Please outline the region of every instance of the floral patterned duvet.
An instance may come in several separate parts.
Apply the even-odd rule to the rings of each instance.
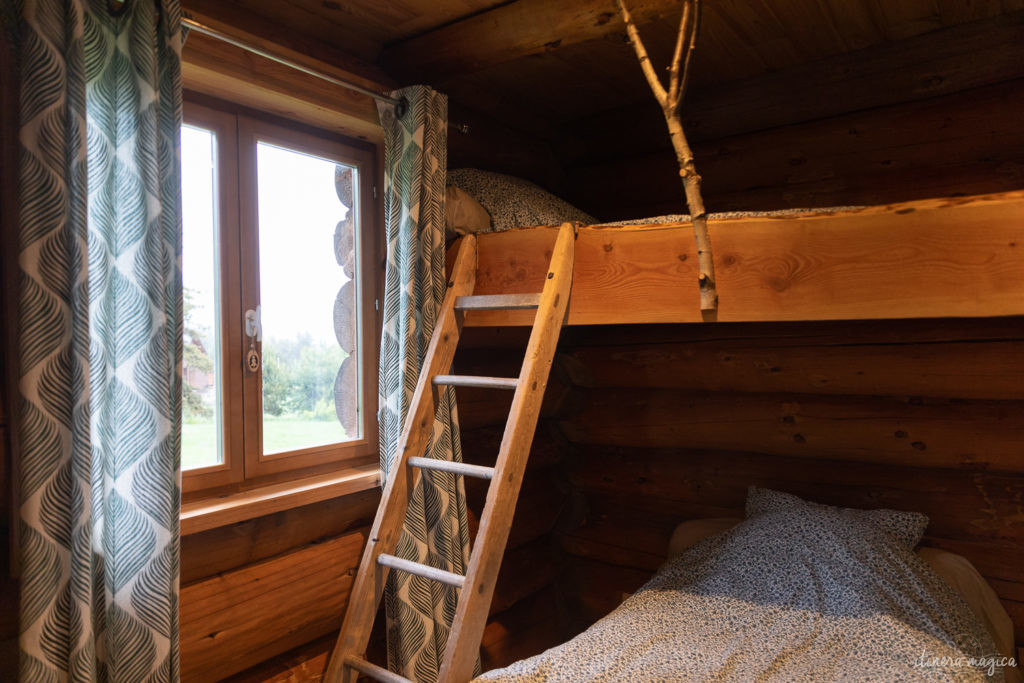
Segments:
[[[486,673],[480,680],[499,681],[748,681],[758,679],[788,681],[953,681],[1002,680],[1001,662],[991,638],[960,597],[912,553],[928,521],[923,515],[885,510],[865,511],[820,506],[774,491],[751,489],[747,504],[748,519],[731,530],[700,542],[663,567],[647,584],[610,614],[571,641],[508,667]]]

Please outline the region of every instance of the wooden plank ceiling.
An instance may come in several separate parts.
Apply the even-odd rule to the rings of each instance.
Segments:
[[[305,45],[314,54],[342,53],[381,68],[400,84],[426,82],[449,94],[454,104],[485,114],[510,127],[552,142],[562,139],[573,121],[632,104],[650,106],[650,96],[611,0],[279,0],[185,0],[186,9],[270,28],[281,43]],[[1023,9],[1023,0],[706,0],[691,88],[706,91],[718,85],[845,53]],[[631,0],[630,5],[656,63],[665,63],[674,41],[679,0]]]

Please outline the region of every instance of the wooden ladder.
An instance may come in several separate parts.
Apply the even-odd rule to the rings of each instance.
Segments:
[[[354,683],[360,673],[380,681],[396,682],[409,680],[365,660],[365,652],[389,570],[403,571],[461,588],[438,680],[447,683],[462,683],[472,677],[502,557],[504,551],[561,327],[566,317],[574,263],[574,228],[567,222],[559,229],[542,293],[474,296],[477,266],[476,236],[464,236],[454,264],[452,277],[427,352],[398,447],[399,456],[392,465],[349,598],[347,612],[324,679],[331,682]],[[402,530],[409,501],[424,468],[491,480],[465,577],[393,556]],[[442,385],[483,387],[516,391],[494,468],[422,457],[432,432],[437,396],[435,387]],[[519,378],[502,378],[449,375],[465,311],[533,309],[537,311]]]

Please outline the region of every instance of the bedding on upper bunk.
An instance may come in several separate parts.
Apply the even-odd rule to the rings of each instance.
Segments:
[[[962,599],[912,552],[928,521],[922,514],[884,510],[862,511],[812,504],[787,494],[752,487],[747,500],[747,520],[729,530],[695,544],[665,565],[649,582],[614,611],[569,642],[511,666],[486,673],[481,679],[501,681],[657,680],[856,680],[861,681],[938,680],[951,681],[1002,680],[1001,660],[992,639]]]
[[[525,179],[473,168],[447,170],[446,225],[449,236],[502,231],[514,228],[558,225],[564,222],[576,222],[597,227],[612,227],[630,225],[648,225],[689,222],[690,217],[684,213],[612,222],[598,223],[598,219]],[[813,213],[849,210],[863,207],[846,206],[822,208],[801,208],[766,211],[739,211],[712,213],[707,216],[712,220],[764,216],[795,216]]]
[[[558,225],[565,222],[595,223],[596,219],[565,201],[524,179],[492,172],[469,168],[465,169],[450,169],[447,173],[447,184],[462,191],[462,195],[450,192],[446,198],[449,230],[460,234],[506,230],[511,228],[544,225]],[[483,222],[480,211],[472,204],[478,204],[490,217],[489,223]]]

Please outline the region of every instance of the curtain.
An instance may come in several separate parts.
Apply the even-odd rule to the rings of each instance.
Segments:
[[[18,33],[21,75],[20,244],[20,408],[21,678],[26,681],[174,681],[178,679],[177,631],[181,333],[179,137],[182,111],[180,73],[182,38],[178,0],[130,0],[116,13],[105,0],[21,0]]]
[[[408,100],[408,109],[400,119],[388,103],[378,104],[385,137],[385,210],[387,254],[379,380],[379,424],[382,478],[398,456],[397,446],[446,288],[444,224],[444,205],[447,158],[447,97],[420,85],[392,92],[391,96]],[[389,668],[417,681],[434,682],[437,677],[457,603],[457,589],[403,572],[391,571],[386,588],[386,604]],[[396,555],[464,575],[469,556],[469,537],[463,481],[451,473],[424,471],[420,486],[413,493]],[[426,456],[462,461],[454,392],[450,386],[438,394],[439,403]]]

